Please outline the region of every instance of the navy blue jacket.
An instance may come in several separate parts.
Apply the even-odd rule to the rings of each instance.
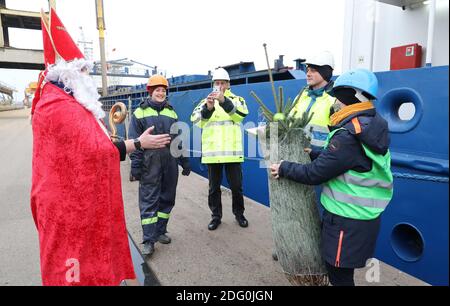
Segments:
[[[279,176],[307,185],[320,185],[351,170],[359,172],[366,172],[371,170],[372,166],[372,161],[366,156],[361,144],[363,143],[376,153],[383,155],[387,153],[390,141],[388,132],[388,123],[373,109],[360,112],[350,116],[342,121],[339,125],[330,127],[330,131],[342,128],[346,129],[337,131],[331,140],[327,149],[317,150],[312,151],[310,156],[313,161],[309,164],[301,164],[284,161],[281,165],[279,172]],[[361,133],[356,132],[351,119],[357,117],[361,127]]]
[[[130,122],[129,133],[129,138],[131,139],[139,137],[144,131],[153,126],[154,126],[154,130],[152,134],[156,135],[165,134],[170,134],[172,141],[177,137],[181,135],[181,131],[177,129],[177,133],[171,133],[171,128],[178,120],[164,115],[144,117],[139,119],[133,114]],[[130,155],[130,157],[132,162],[131,167],[132,172],[137,179],[140,175],[142,166],[144,151],[142,150],[137,150]],[[148,98],[138,106],[143,109],[150,107],[158,112],[158,114],[165,108],[172,110],[174,109],[169,103],[165,103],[164,107],[158,109],[155,103],[152,103]],[[183,151],[183,155],[177,159],[178,165],[179,163],[184,170],[190,168],[189,158],[188,157],[182,146],[182,141],[179,144],[179,149]],[[168,154],[170,154],[170,143],[167,147],[159,150]]]

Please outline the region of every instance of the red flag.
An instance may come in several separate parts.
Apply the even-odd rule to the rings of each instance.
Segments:
[[[55,50],[52,43],[47,26],[45,23],[43,18],[41,18],[41,24],[43,39],[43,43],[44,57],[45,67],[49,67],[47,66],[53,64],[56,62],[56,55]]]

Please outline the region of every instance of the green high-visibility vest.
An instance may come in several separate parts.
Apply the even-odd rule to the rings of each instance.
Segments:
[[[366,156],[372,160],[372,170],[362,173],[351,170],[325,183],[321,195],[321,202],[325,209],[330,212],[337,215],[348,218],[362,220],[372,220],[377,218],[386,208],[393,196],[393,177],[391,171],[391,156],[389,150],[384,156],[375,153],[362,143]],[[336,132],[344,128],[340,128],[330,133],[325,146],[326,149],[330,141]]]
[[[206,99],[202,100],[194,110],[191,116],[191,121],[196,125],[203,129],[202,134],[202,164],[232,163],[240,163],[244,161],[244,153],[242,140],[243,136],[243,132],[240,124],[248,113],[248,111],[244,98],[234,95],[230,90],[226,90],[224,95],[233,102],[234,108],[230,113],[225,112],[218,101],[216,101],[214,113],[210,119],[206,119],[202,118],[201,112],[204,104],[206,103]]]
[[[335,102],[335,98],[331,97],[328,93],[324,92],[322,96],[317,98],[315,102],[311,107],[308,114],[314,113],[310,122],[304,129],[307,134],[311,136],[311,145],[319,147],[323,147],[329,132],[328,126],[331,125],[330,120],[330,110]],[[312,98],[308,96],[308,89],[303,90],[297,103],[289,114],[295,118],[301,118],[308,109],[312,100]]]

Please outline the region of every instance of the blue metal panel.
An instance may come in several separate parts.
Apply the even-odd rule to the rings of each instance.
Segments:
[[[377,76],[379,80],[380,86],[379,96],[381,97],[377,106],[383,115],[388,111],[394,114],[395,110],[395,101],[389,100],[384,100],[384,96],[391,90],[400,88],[404,90],[406,96],[408,93],[406,89],[415,91],[423,101],[423,107],[420,114],[422,117],[416,127],[410,131],[403,133],[392,133],[391,136],[392,141],[391,150],[401,152],[417,152],[424,155],[429,154],[438,158],[444,158],[448,160],[449,119],[448,115],[449,107],[449,96],[448,89],[449,75],[448,66],[443,67],[427,68],[397,71],[378,73]],[[399,119],[395,120],[390,116],[390,125],[397,124],[402,124]],[[403,124],[408,125],[408,123],[403,122]]]
[[[448,285],[449,258],[448,215],[449,217],[448,200],[449,196],[448,183],[441,183],[410,179],[395,178],[394,185],[394,197],[382,217],[382,225],[377,244],[376,257],[385,262],[405,272],[434,285]],[[406,224],[409,231],[404,231],[402,236],[396,233],[395,228],[400,224]],[[398,238],[403,239],[399,244]],[[396,172],[402,170],[394,168]]]
[[[171,86],[183,84],[188,83],[204,81],[205,81],[211,78],[207,75],[184,75],[180,76],[172,77],[168,79]]]
[[[379,111],[389,121],[391,132],[391,149],[393,157],[392,164],[395,177],[394,184],[394,198],[382,218],[382,229],[379,237],[376,254],[378,258],[402,270],[434,285],[448,285],[449,238],[448,211],[449,190],[448,185],[448,157],[449,117],[448,66],[387,72],[377,74],[380,81],[380,99],[377,104]],[[409,121],[401,121],[397,115],[398,105],[405,102],[413,102],[416,106],[416,115]]]

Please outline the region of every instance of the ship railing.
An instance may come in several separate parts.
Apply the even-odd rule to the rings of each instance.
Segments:
[[[102,107],[105,112],[109,113],[111,109],[115,104],[120,102],[125,104],[125,105],[130,116],[138,107],[141,102],[142,102],[144,98],[143,97],[131,98],[132,97],[124,98],[120,98],[112,97],[110,98],[102,99],[101,102],[104,106]]]

